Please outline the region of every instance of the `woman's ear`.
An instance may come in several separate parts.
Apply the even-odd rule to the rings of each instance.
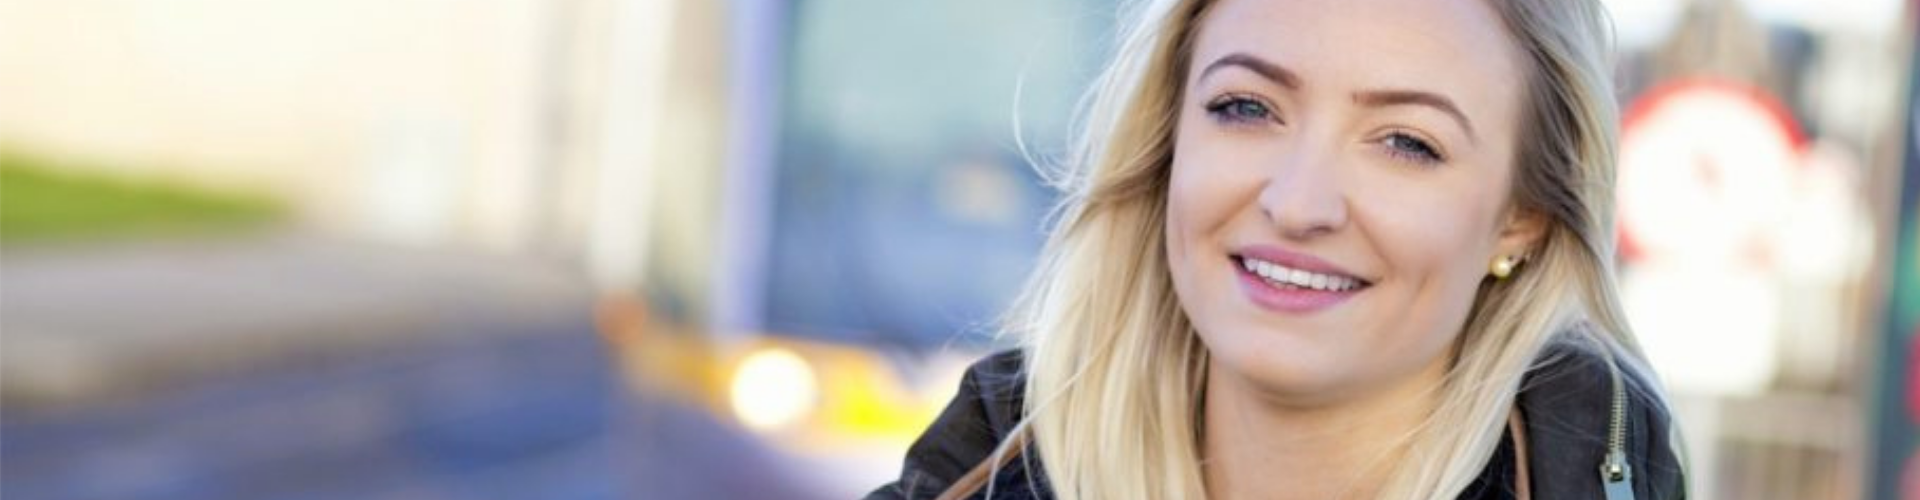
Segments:
[[[1549,227],[1549,218],[1541,212],[1514,207],[1508,210],[1504,216],[1496,244],[1496,258],[1505,256],[1523,260],[1535,249],[1539,246]]]

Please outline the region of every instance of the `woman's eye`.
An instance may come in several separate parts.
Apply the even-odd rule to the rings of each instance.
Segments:
[[[1440,163],[1444,160],[1433,146],[1425,141],[1405,133],[1396,132],[1385,138],[1383,142],[1391,154],[1397,157],[1425,165]]]
[[[1246,124],[1273,121],[1273,113],[1269,106],[1258,100],[1246,96],[1228,95],[1214,100],[1205,107],[1206,111],[1217,120],[1228,123],[1237,124]]]

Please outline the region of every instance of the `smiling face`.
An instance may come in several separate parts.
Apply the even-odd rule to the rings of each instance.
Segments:
[[[1165,227],[1170,271],[1182,306],[1212,356],[1214,373],[1239,377],[1271,394],[1299,401],[1323,400],[1368,391],[1443,369],[1493,257],[1523,254],[1539,234],[1538,225],[1507,210],[1526,79],[1519,54],[1494,10],[1477,0],[1224,0],[1201,19],[1180,103]]]

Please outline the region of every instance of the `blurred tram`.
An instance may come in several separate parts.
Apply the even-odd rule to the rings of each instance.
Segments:
[[[1059,158],[1073,103],[1091,77],[1112,19],[1088,14],[1112,10],[1090,0],[1002,0],[926,5],[857,0],[829,2],[738,1],[719,7],[688,1],[621,18],[638,25],[670,18],[678,29],[651,36],[643,29],[608,58],[606,97],[589,128],[600,132],[593,158],[591,223],[586,225],[583,261],[602,290],[598,323],[637,388],[687,401],[850,483],[876,484],[894,472],[907,445],[943,408],[969,362],[1011,342],[994,334],[996,316],[1014,296],[1044,238],[1044,220],[1055,199],[1038,171]]]

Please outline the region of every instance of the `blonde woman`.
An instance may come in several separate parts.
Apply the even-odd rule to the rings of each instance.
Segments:
[[[1024,345],[976,364],[948,409],[910,450],[901,478],[868,498],[1251,499],[1504,498],[1641,500],[1683,498],[1685,481],[1663,393],[1637,351],[1621,311],[1611,271],[1615,108],[1607,64],[1609,28],[1598,0],[1164,0],[1145,3],[1090,96],[1076,153],[1060,182],[1067,198],[1039,268],[1007,325]]]

